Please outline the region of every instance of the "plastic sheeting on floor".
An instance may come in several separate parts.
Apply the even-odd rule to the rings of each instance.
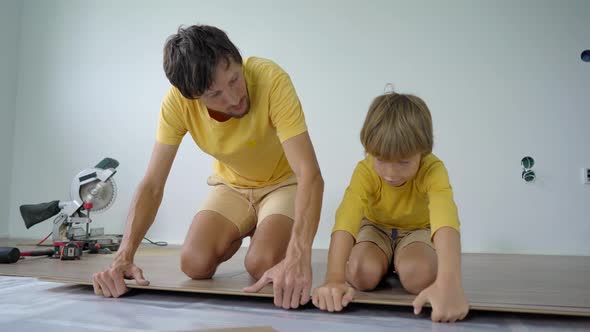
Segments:
[[[100,331],[197,331],[201,329],[213,329],[261,326],[270,326],[278,331],[336,331],[340,332],[355,331],[512,331],[590,331],[590,319],[584,318],[480,312],[472,312],[466,321],[453,324],[432,323],[427,314],[415,317],[409,308],[373,306],[354,304],[345,312],[335,314],[322,312],[310,306],[297,310],[286,310],[275,308],[269,299],[145,291],[135,290],[120,299],[107,299],[95,295],[90,287],[40,281],[34,278],[10,277],[0,277],[0,331],[51,331],[78,330],[87,332]]]

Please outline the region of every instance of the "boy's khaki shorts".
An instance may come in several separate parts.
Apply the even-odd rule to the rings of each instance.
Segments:
[[[414,242],[421,242],[435,249],[431,240],[431,233],[430,229],[403,230],[382,226],[374,223],[364,218],[361,223],[360,229],[356,239],[357,243],[364,242],[371,242],[377,245],[386,255],[390,264],[396,262],[396,258],[401,249]]]
[[[249,189],[250,188],[236,188],[224,182],[216,177],[212,176],[207,179],[207,184],[213,187],[202,206],[200,207],[199,212],[207,210],[217,212],[235,224],[240,232],[240,236],[244,236],[263,221],[268,216],[275,214],[284,215],[294,220],[294,204],[297,185],[297,181],[294,176],[278,184],[266,187]]]

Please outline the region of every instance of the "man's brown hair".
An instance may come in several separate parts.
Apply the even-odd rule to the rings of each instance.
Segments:
[[[164,47],[163,67],[167,77],[171,84],[177,88],[185,98],[194,99],[199,97],[212,85],[217,65],[224,60],[229,67],[231,60],[242,65],[242,58],[237,48],[229,39],[225,32],[213,26],[201,25],[194,25],[187,27],[179,27],[177,33],[170,36],[167,40]]]

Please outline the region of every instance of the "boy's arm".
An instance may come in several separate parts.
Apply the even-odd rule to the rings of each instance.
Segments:
[[[355,241],[351,234],[345,231],[336,231],[332,234],[328,256],[328,263],[325,279],[326,282],[337,282],[344,283],[346,280],[345,273],[346,275],[346,265],[353,247]]]
[[[324,284],[314,290],[313,295],[313,304],[322,310],[328,310],[329,312],[340,311],[350,303],[354,296],[354,289],[346,284],[346,265],[355,241],[352,235],[346,231],[334,231],[331,237],[331,241],[328,258],[328,265]]]
[[[437,281],[442,282],[451,286],[461,288],[461,252],[460,235],[458,231],[450,227],[442,227],[435,233],[433,241],[437,253],[438,261]]]
[[[459,232],[450,227],[442,227],[434,235],[434,242],[439,260],[438,265],[438,273],[435,282],[427,288],[420,292],[413,303],[415,314],[419,314],[424,304],[430,303],[432,307],[431,319],[435,322],[454,322],[465,318],[469,310],[469,306],[461,284],[461,270],[460,257],[461,253]]]
[[[340,311],[351,302],[354,296],[354,289],[346,284],[346,270],[348,260],[355,242],[354,235],[357,234],[368,203],[368,197],[375,189],[375,184],[371,178],[371,174],[365,163],[360,162],[355,169],[350,184],[346,190],[342,201],[336,212],[336,218],[331,238],[326,276],[324,284],[313,291],[313,302],[315,306],[323,310],[334,311]]]
[[[429,198],[430,219],[432,231],[432,236],[438,259],[438,266],[437,277],[434,283],[419,293],[413,303],[415,313],[419,314],[424,304],[428,302],[432,307],[432,313],[431,317],[433,321],[450,322],[461,320],[467,315],[469,308],[461,283],[461,251],[458,214],[456,205],[453,198],[453,193],[447,171],[442,162],[435,162],[426,173],[423,183]]]

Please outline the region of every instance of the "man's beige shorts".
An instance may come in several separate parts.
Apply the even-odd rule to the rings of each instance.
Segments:
[[[435,249],[431,240],[431,233],[430,229],[403,230],[382,226],[374,223],[366,219],[364,219],[361,223],[360,229],[356,239],[357,243],[364,242],[371,242],[377,245],[386,255],[390,264],[396,261],[397,256],[401,249],[414,242],[421,242]]]
[[[297,185],[297,181],[294,176],[278,184],[266,187],[250,189],[246,188],[236,188],[224,182],[218,178],[213,176],[208,178],[207,183],[213,187],[199,211],[203,211],[207,210],[217,212],[229,220],[237,226],[241,236],[245,235],[269,216],[275,214],[284,215],[294,220],[294,204]]]

